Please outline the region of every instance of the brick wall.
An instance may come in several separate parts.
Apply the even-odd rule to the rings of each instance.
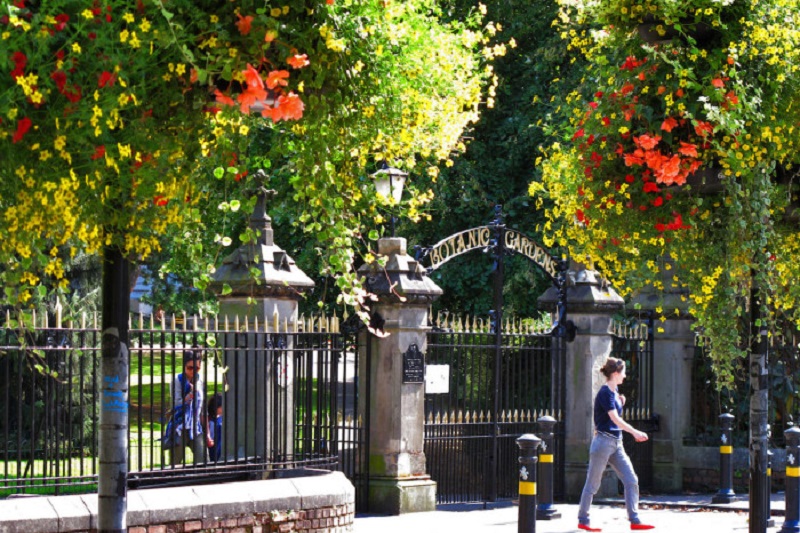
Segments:
[[[192,532],[217,533],[343,533],[352,531],[355,511],[355,492],[352,484],[339,472],[313,471],[302,477],[187,487],[179,487],[128,491],[127,527],[129,533],[187,533]],[[0,501],[0,533],[94,533],[97,529],[97,494],[72,496],[19,498]]]
[[[235,518],[212,518],[201,520],[188,520],[155,525],[129,527],[128,533],[189,533],[193,532],[212,533],[340,533],[352,531],[354,515],[354,504],[350,503],[337,506],[307,510],[273,511],[269,513],[257,513],[253,516],[247,516]]]

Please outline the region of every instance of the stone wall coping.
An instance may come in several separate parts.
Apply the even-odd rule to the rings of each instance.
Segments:
[[[242,517],[274,511],[303,510],[337,506],[355,502],[355,488],[342,472],[330,472],[322,475],[207,485],[133,490],[128,491],[127,527],[151,525],[182,521]],[[57,533],[97,529],[97,494],[22,497],[0,500],[0,533]]]
[[[680,461],[683,468],[699,469],[704,468],[719,469],[719,447],[701,446],[683,446],[680,454],[681,458]],[[734,447],[731,458],[734,470],[745,470],[749,469],[749,450],[745,447]],[[771,448],[772,455],[772,468],[777,471],[785,469],[786,463],[786,451],[782,448]]]

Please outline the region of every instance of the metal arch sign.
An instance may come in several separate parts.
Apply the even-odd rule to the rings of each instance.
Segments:
[[[492,234],[495,227],[491,226],[481,226],[454,234],[438,242],[430,248],[429,255],[431,263],[430,270],[435,270],[453,258],[475,249],[484,249],[492,246]],[[520,232],[512,229],[505,228],[503,232],[503,247],[526,257],[538,265],[553,279],[557,279],[557,262],[546,250],[533,240]]]

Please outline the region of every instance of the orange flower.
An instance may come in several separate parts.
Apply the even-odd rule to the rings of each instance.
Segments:
[[[266,82],[266,86],[270,89],[274,89],[279,86],[287,86],[288,84],[287,78],[289,77],[289,72],[285,70],[274,70],[269,73]]]
[[[215,92],[216,101],[225,105],[231,106],[235,105],[234,100],[229,96],[224,94],[218,89],[216,89]]]
[[[245,78],[246,83],[249,89],[259,89],[257,88],[263,89],[264,85],[264,81],[262,80],[260,75],[254,67],[248,63],[246,70],[242,72]]]
[[[265,42],[269,43],[273,41],[277,38],[277,34],[276,32],[272,30],[268,30],[265,35]]]
[[[716,78],[712,80],[712,86],[716,88],[722,88],[724,87],[724,83],[722,79],[718,78]]]
[[[638,146],[646,150],[652,150],[658,143],[661,140],[661,136],[651,136],[647,134],[643,134],[638,137],[634,137],[634,143]]]
[[[300,54],[296,54],[291,56],[286,60],[288,64],[295,69],[299,69],[309,65],[310,63],[306,54],[298,55]]]
[[[257,102],[265,101],[267,97],[267,92],[264,88],[264,82],[261,78],[257,70],[248,63],[247,70],[243,71],[246,83],[246,89],[237,97],[242,113],[249,113],[250,107]]]
[[[624,160],[626,166],[638,166],[643,164],[644,160],[642,157],[638,156],[634,153],[632,154],[624,154]]]
[[[248,15],[243,17],[237,13],[237,16],[239,20],[235,23],[237,27],[242,35],[248,35],[251,30],[251,24],[253,20],[253,16]]]
[[[697,148],[694,144],[681,141],[680,144],[679,153],[685,156],[697,158],[698,156]]]
[[[660,169],[655,172],[656,176],[656,181],[667,185],[676,184],[682,184],[685,180],[685,176],[681,176],[681,159],[679,155],[675,154],[670,158],[664,158],[666,159]]]
[[[713,134],[713,125],[707,122],[700,120],[698,120],[695,126],[695,130],[696,134],[705,137],[710,134]]]
[[[671,132],[674,128],[678,126],[678,123],[676,119],[672,117],[667,117],[662,123],[661,130]]]
[[[262,117],[273,119],[273,122],[278,122],[281,120],[298,120],[302,117],[304,110],[304,104],[297,94],[291,92],[287,95],[281,95],[278,99],[275,107],[267,108],[262,111]]]

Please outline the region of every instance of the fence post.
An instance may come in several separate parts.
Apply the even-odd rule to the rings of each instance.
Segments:
[[[731,443],[733,422],[735,417],[727,412],[719,416],[721,430],[720,445],[720,489],[712,499],[712,503],[716,503],[727,504],[732,502],[735,496],[732,486],[733,478],[733,468],[732,457],[733,447]]]
[[[785,533],[800,532],[800,468],[798,459],[800,456],[800,430],[796,427],[792,427],[784,432],[786,443],[786,469],[785,492],[785,521],[779,533]]]
[[[538,459],[536,453],[543,441],[533,434],[524,434],[516,440],[518,446],[520,450],[519,462],[521,466],[519,472],[519,502],[518,533],[536,533],[536,492],[537,487],[536,478]]]
[[[561,514],[553,507],[554,471],[554,455],[555,451],[554,442],[554,427],[556,423],[555,419],[549,416],[544,416],[537,419],[537,424],[539,432],[542,437],[542,443],[540,448],[537,477],[539,481],[541,497],[537,508],[536,517],[539,520],[551,520],[561,518]]]

